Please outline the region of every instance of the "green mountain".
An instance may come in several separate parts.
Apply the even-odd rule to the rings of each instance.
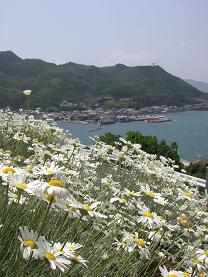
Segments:
[[[2,51],[0,54],[0,94],[1,98],[0,107],[10,106],[14,108],[23,107],[24,98],[21,92],[25,89],[32,89],[31,104],[34,107],[49,107],[54,106],[58,107],[64,101],[75,103],[84,103],[88,105],[93,105],[98,102],[101,106],[113,107],[139,107],[155,105],[171,104],[178,105],[197,103],[205,100],[208,96],[179,78],[172,75],[167,72],[159,66],[139,66],[131,67],[120,64],[114,66],[102,67],[83,65],[70,62],[62,65],[58,65],[46,62],[39,59],[23,59],[19,57],[11,51]]]

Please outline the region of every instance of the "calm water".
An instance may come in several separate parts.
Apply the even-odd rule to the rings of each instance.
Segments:
[[[179,148],[179,153],[182,158],[188,160],[197,160],[203,157],[208,157],[208,111],[189,111],[191,112],[186,112],[170,114],[172,121],[167,122],[163,123],[153,123],[139,122],[118,123],[106,125],[101,125],[102,129],[96,131],[90,132],[98,127],[94,124],[88,124],[86,125],[74,123],[60,122],[58,124],[59,127],[64,129],[69,130],[73,137],[78,137],[83,144],[88,144],[88,145],[93,143],[90,137],[96,135],[100,136],[107,132],[110,132],[124,136],[127,131],[131,130],[138,131],[145,135],[156,135],[159,139],[163,139],[169,142],[177,141]]]

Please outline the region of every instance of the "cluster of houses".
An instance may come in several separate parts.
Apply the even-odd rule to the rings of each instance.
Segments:
[[[89,108],[81,110],[76,108],[66,111],[59,111],[53,108],[47,111],[47,115],[52,118],[56,121],[65,121],[87,123],[91,122],[101,124],[105,124],[117,122],[127,122],[137,120],[143,120],[145,116],[155,114],[167,114],[165,113],[180,111],[179,107],[173,106],[160,106],[162,107],[156,106],[144,108],[137,110],[132,108],[112,109],[105,109],[100,107],[94,108]],[[40,118],[46,114],[46,112],[39,109],[32,111],[35,116]]]
[[[145,107],[140,109],[128,108],[123,108],[117,109],[113,108],[109,109],[103,108],[96,104],[94,107],[81,106],[77,104],[73,103],[67,103],[63,102],[59,109],[55,107],[48,108],[47,110],[42,110],[40,107],[30,112],[36,117],[41,118],[46,114],[51,118],[52,118],[56,121],[66,121],[84,123],[96,122],[102,124],[112,123],[117,122],[127,122],[137,120],[143,120],[145,116],[156,115],[164,115],[168,113],[178,112],[192,110],[208,110],[207,103],[196,104],[192,105],[187,105],[179,107],[174,105],[168,106],[164,105],[160,106],[155,106]]]

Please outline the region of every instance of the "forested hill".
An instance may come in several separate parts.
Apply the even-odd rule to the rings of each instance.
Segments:
[[[171,105],[171,104],[178,105],[197,103],[207,99],[208,95],[193,87],[181,79],[170,74],[159,66],[139,66],[131,67],[120,64],[114,66],[102,67],[83,65],[70,62],[62,65],[58,65],[37,59],[23,59],[19,57],[11,51],[2,51],[0,54],[0,94],[1,98],[0,107],[10,106],[16,108],[21,107],[24,100],[21,92],[25,89],[32,89],[31,104],[34,107],[49,107],[54,106],[58,107],[62,101],[77,103],[84,103],[88,105],[92,105],[99,102],[101,106],[114,107],[139,107],[164,104]]]

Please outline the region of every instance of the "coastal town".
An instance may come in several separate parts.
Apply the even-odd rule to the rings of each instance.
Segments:
[[[97,123],[98,125],[105,124],[110,124],[118,122],[144,121],[154,123],[166,122],[171,120],[169,114],[171,113],[187,111],[194,110],[208,110],[207,104],[203,104],[185,105],[180,107],[172,105],[170,106],[163,105],[161,106],[155,106],[140,108],[142,109],[124,108],[118,109],[112,108],[107,109],[99,106],[91,107],[81,107],[76,104],[70,103],[64,103],[58,110],[56,107],[52,107],[45,110],[38,108],[30,112],[37,118],[43,118],[45,114],[56,121],[63,121],[79,123],[85,124],[90,123]]]

